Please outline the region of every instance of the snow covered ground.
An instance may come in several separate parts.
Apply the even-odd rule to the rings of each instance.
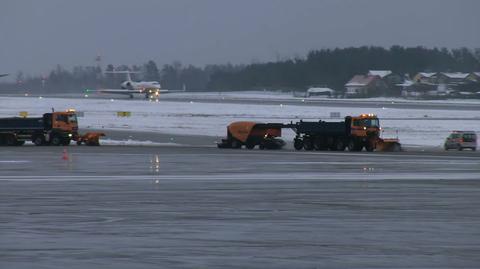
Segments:
[[[476,104],[480,105],[480,99],[458,99],[436,100],[420,100],[391,97],[360,98],[336,99],[323,96],[312,96],[307,98],[301,97],[295,97],[292,92],[268,91],[235,91],[231,92],[181,92],[162,95],[161,98],[166,100],[171,99],[183,98],[188,99],[188,98],[201,99],[249,99],[284,100],[325,100],[365,102],[373,102],[377,101],[382,102],[409,103],[429,103],[433,104],[437,103],[448,104]]]
[[[80,128],[143,131],[151,131],[170,134],[220,136],[224,136],[226,132],[226,126],[233,121],[250,120],[261,122],[286,122],[302,119],[316,120],[320,118],[329,118],[331,112],[341,112],[341,117],[366,113],[376,113],[380,119],[385,118],[381,123],[385,133],[385,137],[393,137],[398,136],[403,144],[414,145],[440,146],[451,130],[473,130],[480,133],[480,109],[475,111],[435,110],[421,109],[400,109],[378,108],[372,109],[358,108],[309,106],[281,105],[242,104],[186,102],[179,102],[162,100],[158,102],[149,102],[142,100],[92,99],[41,98],[34,97],[0,97],[0,117],[17,116],[20,111],[27,111],[30,116],[37,116],[49,111],[53,108],[58,111],[73,108],[84,113],[84,117],[79,118]],[[131,117],[117,117],[117,111],[131,111]],[[283,136],[289,141],[294,135],[293,131],[285,130]],[[459,119],[435,120],[431,118],[457,118]]]

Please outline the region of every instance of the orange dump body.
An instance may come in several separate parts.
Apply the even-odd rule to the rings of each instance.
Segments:
[[[235,122],[230,124],[227,129],[229,134],[240,141],[246,143],[248,139],[254,138],[275,137],[281,137],[281,128],[274,128],[265,124],[253,122]]]

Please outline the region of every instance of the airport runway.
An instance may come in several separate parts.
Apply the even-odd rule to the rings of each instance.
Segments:
[[[423,102],[420,100],[416,102],[397,100],[391,101],[387,100],[351,99],[339,99],[293,98],[276,98],[274,95],[269,98],[260,98],[234,97],[222,94],[205,96],[201,95],[197,92],[194,92],[190,95],[182,95],[180,96],[173,94],[162,95],[161,102],[186,102],[215,103],[248,104],[271,105],[277,105],[282,104],[286,105],[309,106],[336,107],[361,108],[385,108],[408,109],[448,110],[454,110],[477,111],[480,109],[480,105],[473,103],[451,102],[449,100],[427,101]],[[139,100],[139,98],[131,99],[126,96],[111,94],[94,95],[89,96],[89,99],[109,99],[134,100]],[[73,98],[84,99],[84,94],[77,94],[58,93],[56,94],[44,94],[43,97],[64,98]],[[23,97],[23,95],[17,94],[0,94],[0,96],[11,97]],[[213,92],[205,92],[210,95]]]
[[[478,268],[480,264],[480,157],[477,152],[447,152],[354,153],[241,150],[221,150],[211,147],[130,147],[126,146],[68,147],[68,160],[62,160],[63,148],[25,146],[18,148],[1,147],[0,164],[0,268],[348,268]]]

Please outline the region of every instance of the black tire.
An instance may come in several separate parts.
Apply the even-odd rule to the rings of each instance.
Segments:
[[[313,145],[316,151],[317,150],[325,150],[326,148],[324,139],[323,139],[319,137],[315,139],[314,138]]]
[[[347,143],[347,147],[348,151],[352,151],[350,152],[356,151],[356,144],[354,140],[349,140],[348,145]]]
[[[458,148],[459,151],[463,151],[463,149],[460,145]]]
[[[254,149],[255,145],[256,144],[251,143],[247,143],[246,146],[247,149]]]
[[[297,150],[301,150],[303,147],[303,140],[300,138],[295,138],[294,141],[294,148]]]
[[[304,138],[303,141],[303,148],[308,151],[314,150],[313,149],[313,141],[309,138]]]
[[[341,139],[337,139],[335,142],[335,150],[338,151],[344,151],[345,149],[345,145],[343,140]]]
[[[259,146],[260,151],[261,150],[264,150],[265,148],[265,144],[263,143],[262,142]]]
[[[368,152],[372,152],[374,151],[374,147],[371,143],[367,143],[365,146],[366,151]]]
[[[13,135],[7,135],[5,138],[5,144],[8,146],[15,146],[17,143],[18,142],[15,136]]]
[[[61,145],[63,141],[62,142],[62,138],[58,135],[53,135],[53,136],[50,141],[51,145],[56,146],[57,146]]]
[[[241,148],[242,144],[241,142],[235,139],[232,141],[232,148],[237,149]]]
[[[394,152],[398,152],[402,151],[401,145],[400,144],[397,144],[393,145],[392,151]]]
[[[25,144],[25,141],[21,140],[20,142],[18,139],[15,145],[16,146],[21,146]]]
[[[71,142],[71,139],[65,139],[62,141],[62,145],[67,146],[69,146]]]
[[[357,142],[353,140],[350,140],[347,146],[348,150],[354,152],[358,152],[362,150],[363,146],[360,142]]]
[[[33,137],[32,142],[37,146],[41,146],[45,144],[45,137],[42,135],[37,135]]]
[[[76,143],[79,147],[82,143],[81,141],[77,141]]]

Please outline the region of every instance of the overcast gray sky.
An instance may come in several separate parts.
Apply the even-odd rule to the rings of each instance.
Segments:
[[[95,56],[101,54],[104,64],[141,64],[152,58],[160,65],[178,60],[185,64],[202,65],[212,63],[248,63],[295,56],[304,56],[308,50],[313,49],[367,45],[390,46],[396,44],[408,46],[446,47],[452,48],[465,46],[471,48],[480,47],[480,0],[401,0],[396,1],[380,0],[215,0],[69,0],[2,0],[0,4],[0,73],[7,72],[14,74],[21,69],[30,74],[48,73],[57,63],[69,68],[75,65],[93,65]]]

